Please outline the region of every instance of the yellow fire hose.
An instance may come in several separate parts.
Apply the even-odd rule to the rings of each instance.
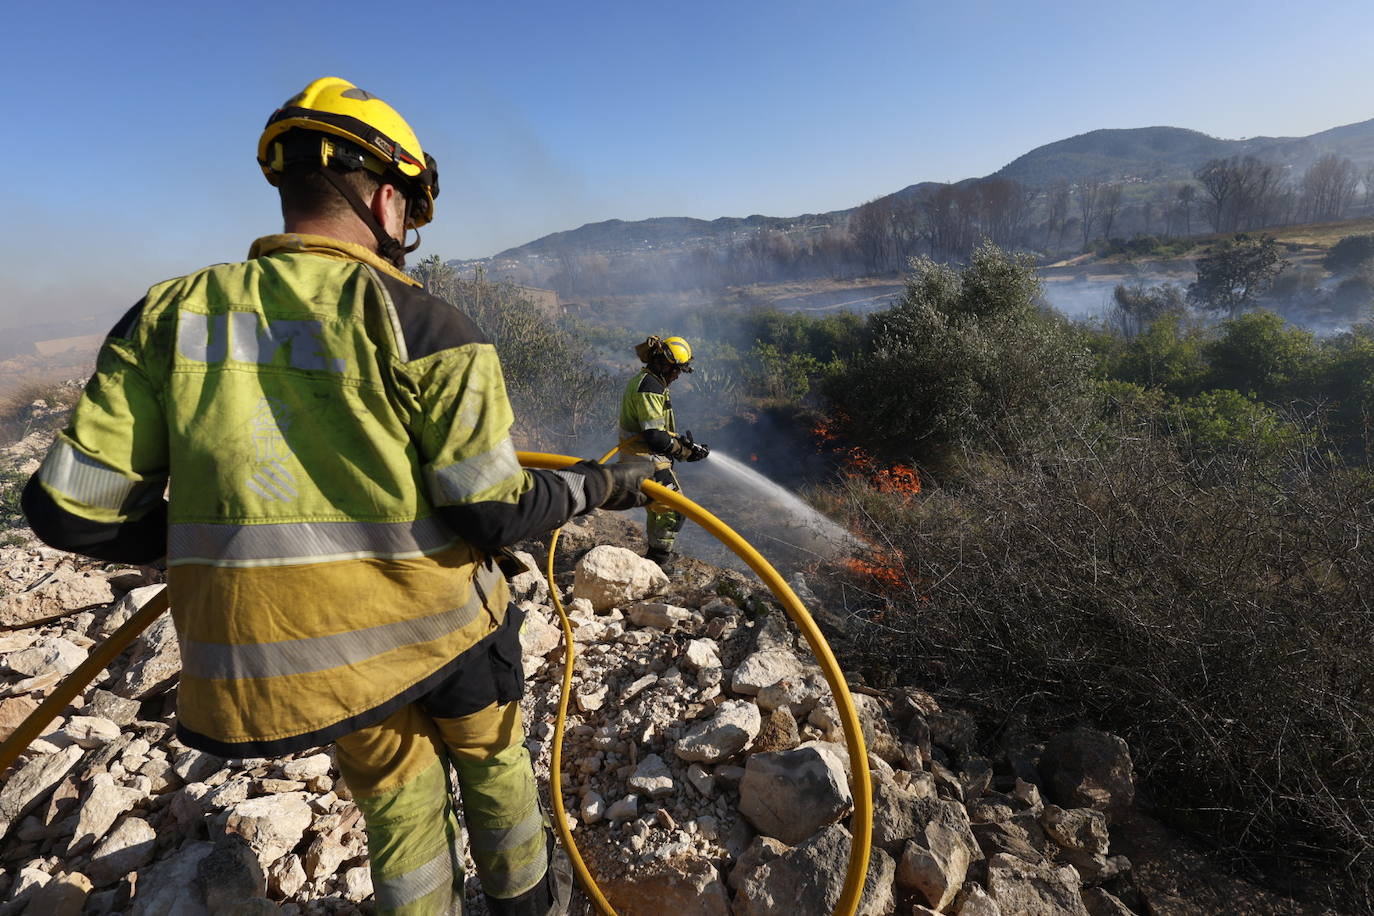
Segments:
[[[657,501],[686,516],[716,537],[755,571],[803,633],[832,690],[845,735],[851,766],[851,790],[855,806],[850,828],[853,838],[845,881],[835,912],[836,916],[854,916],[861,898],[870,852],[872,825],[871,785],[867,758],[856,710],[836,659],[812,618],[780,574],[747,542],[712,514],[675,491],[648,480],[643,490]],[[22,751],[40,735],[45,727],[169,605],[164,587],[79,665],[0,746],[0,774],[5,773]],[[552,598],[560,616],[566,644],[564,670],[551,762],[551,790],[555,811],[555,824],[585,892],[604,916],[614,916],[614,912],[588,871],[568,828],[561,788],[561,746],[573,672],[574,642],[571,624],[560,601],[554,577],[554,560],[558,531],[551,537],[546,571]],[[520,463],[526,467],[556,469],[575,463],[577,458],[545,453],[519,452]],[[601,459],[603,463],[616,453],[614,449]]]

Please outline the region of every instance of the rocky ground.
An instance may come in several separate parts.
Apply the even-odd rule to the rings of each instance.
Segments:
[[[582,856],[620,914],[826,915],[839,897],[850,845],[848,758],[834,700],[797,631],[755,580],[687,559],[668,575],[619,544],[635,544],[637,519],[601,514],[567,528],[557,580],[574,625],[576,665],[561,779],[570,822]],[[179,653],[170,620],[164,615],[90,685],[25,753],[0,786],[0,914],[369,913],[373,907],[362,824],[327,747],[281,759],[225,760],[184,747],[173,736]],[[1257,905],[1231,908],[1240,898],[1217,885],[1217,896],[1201,903],[1152,850],[1144,864],[1121,855],[1123,823],[1139,836],[1158,826],[1136,808],[1130,751],[1121,739],[1085,727],[985,757],[972,715],[917,688],[879,691],[852,684],[869,753],[874,801],[873,850],[861,914],[1090,914],[1303,911],[1261,896]],[[6,736],[66,674],[157,590],[141,571],[87,563],[42,547],[20,528],[0,555],[0,738]],[[512,583],[524,608],[529,746],[546,785],[561,670],[562,640],[543,577],[531,570]],[[30,438],[8,450],[9,464],[27,473],[46,444]],[[475,877],[469,877],[471,912],[484,912]],[[799,578],[796,590],[814,607],[814,597]],[[537,545],[527,545],[530,563],[542,562]],[[591,912],[579,894],[574,911]]]

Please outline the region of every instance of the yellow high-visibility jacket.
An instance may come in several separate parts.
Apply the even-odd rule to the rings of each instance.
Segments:
[[[456,656],[495,630],[505,617],[509,590],[484,550],[547,531],[588,507],[587,479],[577,472],[524,472],[508,435],[513,418],[496,352],[466,316],[363,247],[316,236],[279,235],[257,240],[246,262],[217,265],[155,286],[110,332],[86,392],[25,494],[25,509],[40,536],[59,547],[126,562],[151,560],[166,551],[171,605],[184,661],[178,696],[178,735],[188,745],[232,757],[275,755],[319,744],[377,721],[442,680]]]
[[[675,420],[667,384],[646,367],[630,379],[623,393],[619,413],[620,450],[622,457],[660,455],[676,458],[676,433]]]

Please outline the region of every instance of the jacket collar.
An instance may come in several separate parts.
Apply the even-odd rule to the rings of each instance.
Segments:
[[[304,252],[338,260],[350,260],[363,263],[413,286],[422,286],[420,283],[372,251],[360,245],[325,236],[299,233],[287,233],[264,236],[253,242],[248,257],[252,259],[283,252]]]

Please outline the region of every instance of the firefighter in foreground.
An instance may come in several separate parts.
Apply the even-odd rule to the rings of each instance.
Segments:
[[[693,441],[690,432],[681,435],[677,433],[668,387],[684,372],[691,373],[693,355],[690,345],[681,337],[650,337],[634,349],[644,368],[629,381],[622,398],[619,419],[620,446],[619,459],[622,464],[643,467],[651,473],[654,481],[680,493],[681,488],[673,469],[673,461],[700,461],[708,456],[710,447]],[[671,564],[676,536],[684,524],[684,517],[655,501],[646,507],[647,557],[664,567]]]
[[[23,507],[35,532],[51,545],[107,561],[142,564],[166,557],[171,604],[184,662],[178,693],[178,738],[191,747],[229,758],[283,755],[334,741],[341,770],[365,818],[377,909],[384,913],[457,913],[464,893],[460,835],[447,779],[454,764],[474,860],[492,913],[542,916],[566,909],[571,876],[540,810],[519,707],[523,686],[518,612],[493,557],[504,545],[542,534],[591,509],[642,506],[644,467],[585,463],[558,472],[522,470],[508,433],[513,419],[495,349],[465,315],[425,292],[402,271],[407,231],[430,221],[438,192],[437,169],[406,122],[385,102],[339,78],[315,80],[273,114],[260,138],[257,161],[279,193],[286,233],[257,239],[244,262],[218,265],[154,286],[110,331],[82,400],[24,493]]]

